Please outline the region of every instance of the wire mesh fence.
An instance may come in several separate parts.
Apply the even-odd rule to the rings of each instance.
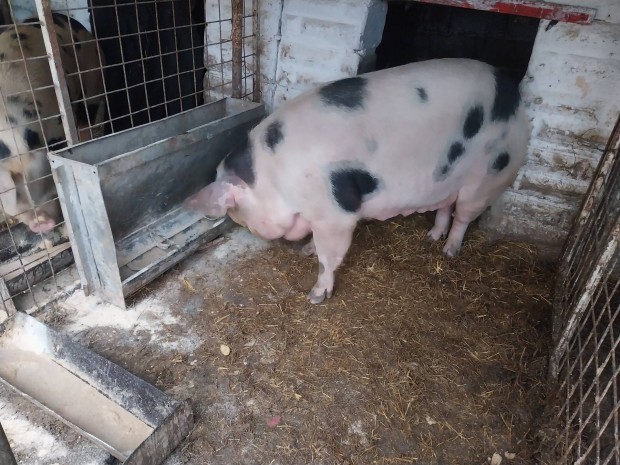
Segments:
[[[560,430],[552,445],[549,462],[560,464],[595,464],[600,465],[620,463],[620,349],[620,118],[604,153],[561,256],[554,308],[553,342],[554,348],[550,363],[550,381],[552,386],[555,422]]]
[[[234,97],[258,100],[258,1],[175,0],[2,0],[0,11],[0,137],[0,204],[3,216],[0,231],[0,283],[5,315],[15,309],[39,308],[68,286],[77,285],[77,275],[66,270],[73,260],[66,226],[63,220],[47,153],[71,145],[156,121],[224,97]]]

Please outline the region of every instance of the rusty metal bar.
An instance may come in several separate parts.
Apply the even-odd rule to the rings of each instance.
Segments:
[[[244,0],[232,0],[232,86],[232,97],[238,99],[242,97],[242,78],[243,30],[243,14]]]
[[[253,89],[253,102],[260,102],[261,98],[260,77],[260,56],[261,52],[260,39],[260,31],[259,8],[259,0],[253,0],[253,21],[254,43],[254,66]]]
[[[50,65],[51,74],[56,94],[67,145],[74,145],[78,140],[77,131],[69,94],[64,70],[61,59],[60,48],[57,35],[54,33],[49,33],[54,31],[54,25],[50,0],[35,0],[39,19],[42,24],[41,30]]]
[[[505,0],[501,1],[495,0],[415,0],[421,3],[425,3],[442,5],[463,8],[529,17],[541,19],[552,20],[580,24],[592,24],[597,10],[593,8],[571,6],[547,1],[533,0]]]

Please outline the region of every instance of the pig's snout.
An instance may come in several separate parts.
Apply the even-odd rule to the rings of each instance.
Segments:
[[[217,182],[215,182],[203,188],[196,194],[187,199],[184,204],[185,208],[192,211],[196,211],[201,213],[211,220],[216,220],[225,216],[229,207],[226,202],[222,202],[221,196],[218,191],[221,190]]]

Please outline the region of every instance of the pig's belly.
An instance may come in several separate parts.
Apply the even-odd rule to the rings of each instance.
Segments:
[[[416,201],[407,202],[406,199],[399,199],[395,202],[385,198],[383,199],[379,196],[362,205],[361,213],[364,218],[373,219],[384,221],[399,215],[406,216],[416,213],[423,213],[429,211],[433,211],[450,206],[456,201],[457,193],[446,196],[440,197],[436,200],[432,199],[425,202],[414,202]]]
[[[295,215],[295,219],[293,224],[291,228],[285,233],[284,238],[291,241],[297,241],[302,239],[308,235],[311,231],[311,227],[310,222],[306,221],[299,213]]]

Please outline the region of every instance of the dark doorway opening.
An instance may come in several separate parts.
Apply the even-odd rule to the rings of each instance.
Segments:
[[[512,77],[520,81],[526,72],[539,24],[539,19],[448,6],[420,3],[413,1],[389,1],[385,26],[382,41],[376,50],[376,69],[383,69],[414,62],[437,58],[471,58],[486,62],[503,70]]]

